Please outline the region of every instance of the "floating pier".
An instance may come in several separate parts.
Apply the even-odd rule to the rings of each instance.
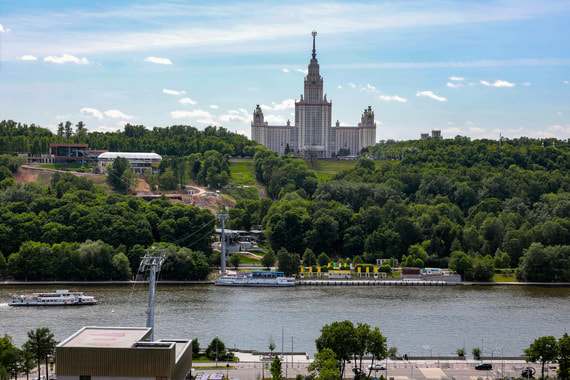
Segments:
[[[421,280],[297,280],[295,285],[302,286],[450,286],[457,285],[457,282],[456,282]]]

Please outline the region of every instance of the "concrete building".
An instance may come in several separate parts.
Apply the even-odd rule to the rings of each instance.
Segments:
[[[281,155],[288,149],[305,157],[324,159],[333,157],[341,151],[344,155],[353,154],[359,154],[362,148],[376,144],[376,124],[374,120],[374,113],[370,106],[363,112],[360,123],[356,126],[343,126],[337,121],[333,128],[332,123],[332,101],[327,100],[326,94],[323,93],[323,79],[320,75],[318,62],[316,58],[315,39],[317,33],[312,31],[313,41],[312,57],[308,66],[308,73],[304,80],[304,94],[300,96],[300,100],[295,102],[295,120],[292,126],[289,121],[284,125],[269,125],[264,120],[263,111],[259,105],[254,109],[251,130],[252,139]]]
[[[151,328],[145,327],[85,327],[80,330],[56,346],[56,374],[58,380],[110,380],[114,379],[127,380],[184,380],[190,372],[192,365],[192,347],[191,340],[167,339],[152,342],[148,340],[151,333]]]
[[[98,155],[98,165],[101,174],[105,174],[107,165],[112,164],[116,158],[121,157],[126,158],[130,163],[132,169],[135,174],[142,175],[146,174],[147,170],[150,170],[151,174],[158,174],[158,167],[163,157],[155,153],[142,153],[120,152],[106,152]]]

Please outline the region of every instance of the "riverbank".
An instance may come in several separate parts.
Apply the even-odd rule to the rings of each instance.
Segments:
[[[452,282],[436,281],[412,280],[394,280],[352,279],[344,280],[326,279],[312,280],[304,279],[302,280],[296,280],[296,285],[309,286],[329,286],[332,284],[340,286],[370,286],[374,285],[387,286],[423,286],[430,285],[447,286],[451,285],[466,286],[532,286],[555,287],[570,287],[570,282]],[[86,286],[118,286],[141,285],[148,284],[148,281],[0,281],[0,285],[30,286],[43,285],[63,285]],[[215,281],[157,281],[157,285],[213,285]]]

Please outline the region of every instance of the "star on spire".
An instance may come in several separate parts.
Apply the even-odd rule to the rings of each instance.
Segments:
[[[311,34],[313,37],[313,44],[312,55],[312,59],[316,59],[316,55],[315,42],[315,38],[317,34],[317,33],[314,29]]]

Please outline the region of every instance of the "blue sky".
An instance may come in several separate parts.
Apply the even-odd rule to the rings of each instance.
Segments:
[[[499,133],[510,138],[522,136],[566,138],[570,137],[570,2],[566,0],[356,1],[246,1],[51,1],[1,0],[0,5],[0,118],[36,124],[56,130],[58,122],[84,120],[89,131],[121,131],[125,123],[142,124],[150,128],[181,124],[197,126],[218,125],[249,136],[252,113],[257,103],[261,105],[268,122],[281,125],[295,118],[293,104],[303,91],[303,78],[311,55],[312,43],[311,30],[317,30],[317,54],[328,99],[333,101],[332,117],[343,125],[357,125],[364,109],[372,105],[377,123],[377,139],[418,139],[421,133],[440,128],[445,138],[461,136],[498,139]]]

